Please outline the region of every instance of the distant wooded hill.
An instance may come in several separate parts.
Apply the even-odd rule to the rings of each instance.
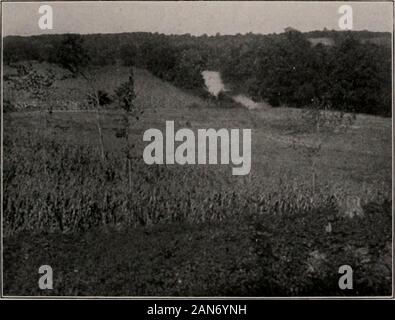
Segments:
[[[181,88],[198,89],[203,87],[202,70],[219,70],[225,81],[258,100],[265,100],[274,106],[283,105],[302,107],[313,104],[319,107],[328,107],[339,110],[367,113],[387,116],[391,116],[391,34],[382,32],[356,31],[339,31],[327,30],[302,33],[290,28],[285,33],[262,35],[256,34],[218,35],[213,36],[171,35],[139,32],[135,33],[74,35],[80,38],[92,65],[108,65],[119,63],[146,68],[158,77],[174,83]],[[36,60],[60,63],[62,43],[72,35],[43,35],[29,37],[9,36],[4,39],[4,60],[6,64],[26,60]]]

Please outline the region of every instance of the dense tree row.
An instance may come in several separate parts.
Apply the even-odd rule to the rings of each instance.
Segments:
[[[246,92],[258,100],[265,100],[274,106],[283,105],[302,107],[312,104],[335,109],[391,116],[391,35],[387,33],[377,33],[365,31],[343,32],[327,30],[302,33],[290,28],[282,34],[259,35],[255,34],[217,36],[166,35],[155,33],[137,33],[85,35],[73,42],[68,49],[73,51],[72,45],[83,46],[87,54],[78,58],[95,65],[122,63],[129,66],[133,65],[147,69],[157,76],[184,88],[191,89],[204,87],[201,72],[205,69],[221,71],[224,80],[238,90]],[[24,60],[39,60],[59,63],[67,67],[67,60],[73,56],[63,49],[71,35],[46,35],[30,37],[5,37],[4,42],[4,62],[8,63]],[[323,44],[311,41],[311,39],[328,39],[332,41]]]
[[[232,52],[223,65],[222,72],[225,81],[241,86],[246,91],[257,99],[264,99],[273,105],[286,105],[300,107],[316,102],[321,106],[344,111],[351,111],[389,116],[391,115],[391,48],[386,46],[380,46],[373,43],[363,43],[359,41],[351,34],[338,40],[335,45],[327,46],[320,44],[313,46],[305,35],[296,31],[290,31],[270,39],[264,45],[250,48],[242,46]]]

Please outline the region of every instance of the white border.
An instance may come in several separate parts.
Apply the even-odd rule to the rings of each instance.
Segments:
[[[394,136],[393,132],[394,126],[394,86],[395,82],[394,75],[394,38],[395,28],[394,21],[395,9],[394,0],[382,1],[305,1],[261,1],[264,2],[275,2],[279,3],[290,2],[323,3],[341,3],[346,4],[351,2],[370,3],[392,3],[392,19],[393,27],[391,31],[392,39],[392,120],[392,296],[326,296],[274,297],[258,297],[254,296],[248,297],[229,297],[221,296],[217,297],[195,296],[182,297],[178,296],[5,296],[3,290],[3,269],[4,265],[3,248],[3,98],[3,4],[5,3],[0,0],[1,4],[1,78],[1,90],[0,94],[1,98],[1,181],[0,185],[1,187],[1,229],[0,233],[1,239],[1,244],[0,248],[1,254],[1,278],[0,282],[1,286],[1,293],[0,300],[137,300],[156,300],[203,300],[276,300],[395,300],[394,293],[394,286],[395,282],[394,275],[394,203],[395,198],[394,193],[394,142]],[[103,1],[9,1],[9,3],[51,3],[55,4],[60,3],[95,3]],[[104,2],[115,2],[119,3],[130,2],[139,2],[137,1],[113,1],[109,0]],[[158,1],[146,1],[149,2],[160,2]],[[237,3],[243,1],[233,1]]]

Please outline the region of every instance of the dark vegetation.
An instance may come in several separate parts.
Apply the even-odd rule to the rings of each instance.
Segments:
[[[350,221],[338,217],[332,220],[337,231],[333,234],[320,235],[322,224],[328,221],[328,209],[323,208],[301,214],[265,215],[253,217],[242,217],[220,222],[212,221],[200,224],[178,223],[135,228],[116,232],[110,229],[107,233],[99,229],[75,235],[48,234],[44,237],[29,233],[21,234],[7,241],[5,249],[5,294],[49,295],[174,296],[298,296],[391,295],[391,245],[385,245],[391,232],[380,228],[391,229],[391,205],[385,204],[381,208],[370,205],[367,209],[368,215],[365,221],[359,220]],[[36,266],[50,264],[56,274],[53,291],[49,292],[37,290]],[[338,267],[344,264],[354,265],[354,291],[343,291],[338,288]],[[311,224],[304,223],[313,216],[315,223]],[[384,259],[384,253],[388,255],[388,259]]]
[[[318,31],[303,33],[290,29],[281,34],[260,35],[252,34],[229,36],[213,36],[169,35],[146,33],[114,34],[108,35],[99,34],[82,36],[84,46],[93,65],[103,65],[114,64],[120,61],[129,66],[133,65],[150,70],[153,74],[182,88],[201,90],[203,86],[201,71],[208,69],[221,71],[224,80],[258,100],[265,100],[274,106],[283,105],[298,107],[304,107],[318,100],[327,108],[338,110],[387,116],[391,116],[391,45],[390,34],[361,31],[352,32]],[[4,42],[4,62],[9,63],[25,60],[34,60],[54,62],[67,66],[68,52],[61,44],[69,35],[47,35],[30,37],[5,37]],[[319,38],[330,39],[334,45],[312,44],[309,40]],[[85,62],[85,56],[77,58]],[[70,45],[69,50],[74,50]]]

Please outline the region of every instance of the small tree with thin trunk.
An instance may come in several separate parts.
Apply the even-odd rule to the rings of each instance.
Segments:
[[[61,42],[56,51],[56,62],[61,66],[71,72],[74,77],[80,76],[87,81],[89,92],[87,93],[88,101],[96,109],[96,123],[99,137],[101,158],[105,160],[105,153],[104,142],[100,118],[100,108],[103,106],[102,93],[96,86],[95,75],[88,70],[88,66],[90,61],[90,58],[86,50],[83,46],[83,39],[81,35],[74,34],[70,34]]]
[[[325,99],[321,99],[315,98],[311,105],[301,111],[299,121],[303,124],[305,131],[311,134],[309,138],[305,140],[297,139],[293,139],[292,147],[306,158],[311,172],[311,181],[312,193],[315,194],[318,176],[317,163],[319,158],[322,153],[322,148],[327,142],[330,134],[341,133],[345,133],[352,125],[356,118],[355,114],[347,113],[340,111],[334,111],[331,107],[331,103]]]
[[[132,120],[139,120],[140,116],[143,112],[134,102],[136,96],[134,90],[134,76],[133,67],[130,70],[128,81],[123,83],[116,89],[115,94],[119,106],[124,112],[124,126],[123,130],[122,135],[125,139],[125,146],[124,148],[127,166],[128,181],[129,187],[130,192],[132,188],[132,179],[131,174],[132,166],[131,164],[133,144],[131,146],[129,139],[129,133]]]

